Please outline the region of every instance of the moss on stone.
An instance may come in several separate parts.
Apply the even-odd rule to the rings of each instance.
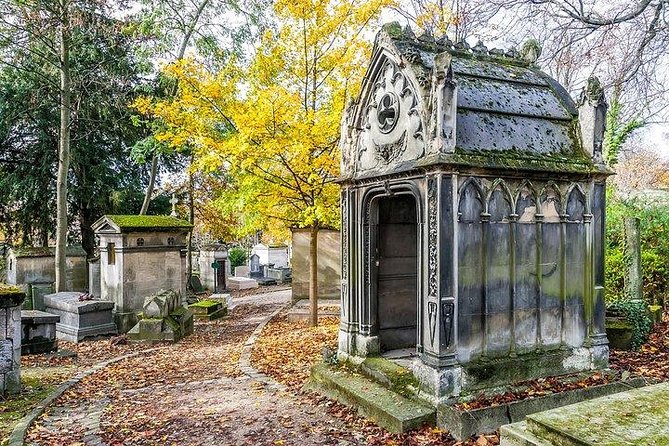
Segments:
[[[2,283],[0,283],[0,297],[8,295],[13,295],[20,294],[24,293],[22,291],[19,287]]]
[[[55,256],[55,247],[19,247],[12,249],[13,253],[16,258],[33,257],[51,257]],[[86,253],[81,246],[68,246],[66,249],[66,257],[81,257],[86,256]]]
[[[193,225],[186,221],[171,216],[153,215],[106,215],[105,217],[112,221],[116,225],[124,232],[135,230],[165,230],[192,229]]]
[[[631,324],[625,320],[613,319],[607,319],[605,325],[607,329],[628,330],[632,330],[633,328]]]
[[[203,308],[209,308],[214,307],[220,305],[220,302],[215,301],[211,300],[203,300],[189,305],[189,307],[194,308],[192,307]]]

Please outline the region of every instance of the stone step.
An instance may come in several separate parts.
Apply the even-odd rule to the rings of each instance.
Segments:
[[[436,410],[432,407],[401,395],[358,373],[342,367],[321,363],[313,367],[310,380],[306,387],[334,399],[343,404],[356,407],[361,415],[372,420],[389,431],[395,433],[404,432],[425,425],[434,425],[436,418]]]
[[[419,384],[413,374],[410,370],[394,362],[382,357],[367,357],[360,365],[360,371],[363,375],[388,389],[399,393],[410,398],[416,398],[419,390]]]
[[[618,393],[534,414],[528,415],[524,423],[516,423],[501,427],[501,444],[510,446],[523,445],[534,445],[535,443],[514,443],[520,437],[519,432],[525,432],[542,441],[537,445],[584,446],[608,444],[635,445],[654,445],[669,444],[669,383],[663,383]]]
[[[551,444],[544,441],[535,436],[528,429],[525,421],[503,426],[499,430],[501,438],[500,446],[552,446]]]

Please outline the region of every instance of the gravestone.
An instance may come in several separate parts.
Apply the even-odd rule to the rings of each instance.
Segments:
[[[21,388],[20,377],[21,347],[21,306],[26,296],[21,289],[17,287],[8,286],[0,283],[0,397],[6,393],[11,394],[19,393]]]
[[[231,290],[240,290],[258,288],[258,283],[256,280],[245,277],[234,276],[229,278],[229,285],[228,285]]]
[[[249,277],[254,279],[258,279],[263,277],[263,273],[261,268],[259,255],[253,254],[250,258],[250,266]]]
[[[88,300],[79,300],[83,293],[75,292],[61,292],[45,295],[45,306],[48,313],[60,316],[60,322],[56,324],[56,338],[77,343],[87,338],[94,338],[100,336],[114,335],[118,333],[117,328],[113,321],[112,311],[115,303],[109,301],[96,299]]]

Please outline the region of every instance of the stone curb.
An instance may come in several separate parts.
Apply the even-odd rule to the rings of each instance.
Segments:
[[[263,319],[256,328],[244,344],[239,361],[239,365],[241,372],[255,380],[263,383],[277,390],[285,390],[286,388],[283,384],[279,383],[272,378],[256,369],[251,365],[250,361],[252,350],[261,332],[268,323],[281,312],[293,305],[293,302],[288,302]]]
[[[53,392],[39,403],[31,412],[18,421],[9,437],[7,446],[24,446],[24,439],[28,429],[37,418],[44,413],[48,406],[61,396],[68,390],[78,383],[84,378],[106,367],[111,364],[139,355],[164,349],[168,347],[158,347],[124,355],[101,362],[88,369],[81,372],[66,381],[62,384]]]

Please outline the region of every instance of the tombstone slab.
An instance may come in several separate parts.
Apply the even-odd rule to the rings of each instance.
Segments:
[[[117,334],[117,328],[113,321],[112,311],[114,307],[114,302],[99,300],[91,300],[79,301],[80,292],[61,292],[47,295],[44,299],[47,312],[60,316],[60,322],[56,324],[56,337],[60,339],[76,343],[88,338]]]
[[[167,290],[145,298],[143,307],[144,311],[139,315],[140,319],[128,332],[128,338],[133,342],[149,343],[164,342],[175,342],[193,333],[193,312],[189,309],[182,306],[179,293],[173,290]]]
[[[245,265],[241,266],[235,267],[235,277],[248,277],[250,273],[250,267]]]
[[[500,430],[502,446],[529,445],[551,446],[556,445],[567,446],[614,445],[660,445],[669,443],[669,382],[618,393],[530,415],[522,422],[503,426]]]
[[[22,355],[46,353],[57,350],[58,346],[56,336],[56,325],[60,320],[60,316],[42,311],[38,310],[21,310],[22,335],[21,344],[21,351]]]
[[[244,277],[240,277],[234,276],[236,277],[230,277],[228,281],[228,285],[230,289],[234,290],[238,290],[258,288],[258,282],[252,279]]]

